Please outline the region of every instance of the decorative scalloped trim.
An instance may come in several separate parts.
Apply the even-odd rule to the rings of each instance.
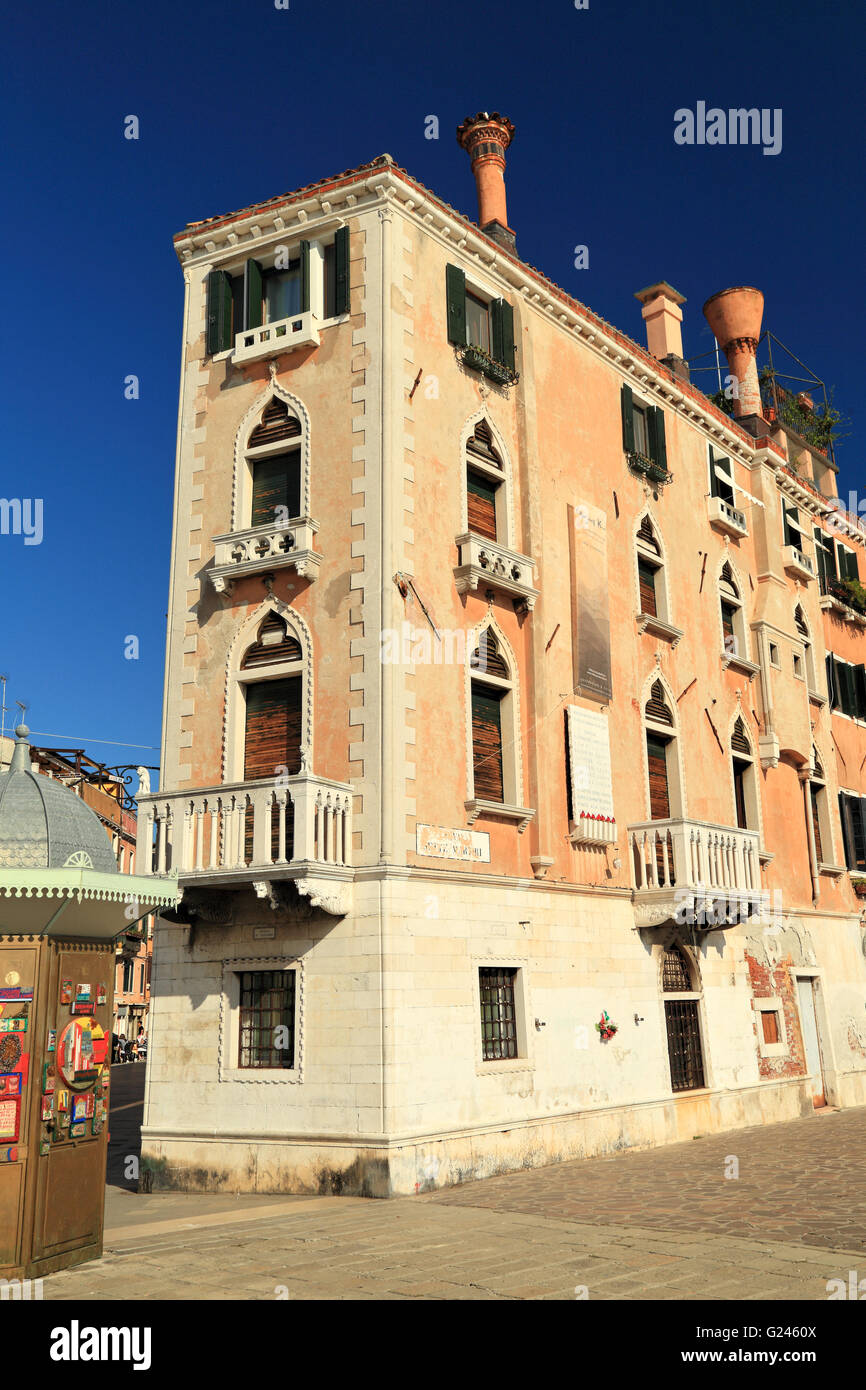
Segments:
[[[76,897],[80,899],[126,902],[127,901],[144,901],[156,904],[173,904],[175,899],[164,892],[152,891],[143,891],[134,893],[74,885],[41,885],[37,886],[11,885],[0,883],[0,896],[12,898],[37,898]]]
[[[308,770],[313,771],[314,685],[313,644],[311,630],[302,616],[287,602],[273,595],[247,614],[238,627],[228,649],[225,666],[222,752],[222,783],[238,781],[243,778],[233,776],[229,764],[231,760],[230,729],[233,735],[237,710],[236,675],[240,669],[239,660],[247,639],[258,627],[268,611],[277,612],[293,628],[302,648],[303,658],[304,746],[307,751]]]
[[[300,955],[278,957],[224,958],[221,963],[222,968],[218,1038],[218,1079],[220,1083],[297,1085],[303,1083],[304,1039],[304,962]],[[296,1066],[290,1073],[266,1074],[251,1068],[248,1076],[240,1069],[226,1066],[225,1061],[231,1041],[230,1009],[226,987],[226,976],[244,970],[284,969],[288,966],[295,967],[296,976]]]

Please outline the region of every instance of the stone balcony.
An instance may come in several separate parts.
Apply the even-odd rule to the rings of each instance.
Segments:
[[[458,593],[462,594],[483,587],[489,587],[509,593],[525,611],[532,611],[539,591],[533,585],[534,563],[530,558],[481,536],[468,532],[456,537],[459,554],[459,564],[454,570]]]
[[[710,496],[708,500],[708,518],[711,525],[724,533],[736,538],[745,538],[748,534],[748,528],[745,513],[730,504],[718,496]]]
[[[237,888],[252,884],[263,897],[268,884],[278,879],[294,878],[298,891],[337,916],[349,910],[352,874],[352,785],[302,772],[279,780],[237,782],[209,788],[150,794],[139,798],[137,857],[143,873],[159,875],[177,871],[180,885]]]
[[[212,584],[218,592],[230,592],[234,581],[250,574],[269,572],[283,568],[294,568],[300,576],[314,581],[322,558],[314,549],[314,537],[318,530],[318,523],[306,516],[279,526],[267,524],[213,537],[215,562],[209,573]]]
[[[320,341],[318,321],[312,311],[308,311],[237,333],[231,362],[235,365],[294,351],[303,347],[317,347]]]
[[[783,562],[785,569],[799,578],[807,582],[815,577],[814,564],[810,557],[793,545],[786,545],[783,549]]]
[[[640,927],[656,926],[669,919],[707,929],[731,926],[761,911],[767,896],[761,890],[759,837],[758,832],[686,819],[667,819],[634,824],[627,828],[633,887],[636,924]]]

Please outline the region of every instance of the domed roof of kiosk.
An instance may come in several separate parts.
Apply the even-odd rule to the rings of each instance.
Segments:
[[[47,776],[32,773],[28,727],[21,725],[15,729],[17,740],[8,771],[0,772],[0,869],[43,869],[82,868],[104,873],[119,873],[110,840],[98,816],[74,791]]]

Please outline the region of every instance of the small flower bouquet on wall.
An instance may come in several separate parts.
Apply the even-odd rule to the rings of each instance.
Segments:
[[[601,1041],[607,1041],[616,1034],[619,1026],[611,1021],[607,1012],[603,1010],[600,1021],[596,1022],[595,1027],[599,1033]]]

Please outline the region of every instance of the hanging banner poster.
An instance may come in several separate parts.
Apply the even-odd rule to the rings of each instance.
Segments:
[[[614,817],[614,810],[609,730],[607,714],[575,706],[567,706],[568,747],[574,819],[578,820],[581,813],[611,821]]]
[[[571,569],[573,678],[575,692],[607,703],[612,696],[608,582],[607,517],[605,512],[588,504],[582,503],[568,508]]]

